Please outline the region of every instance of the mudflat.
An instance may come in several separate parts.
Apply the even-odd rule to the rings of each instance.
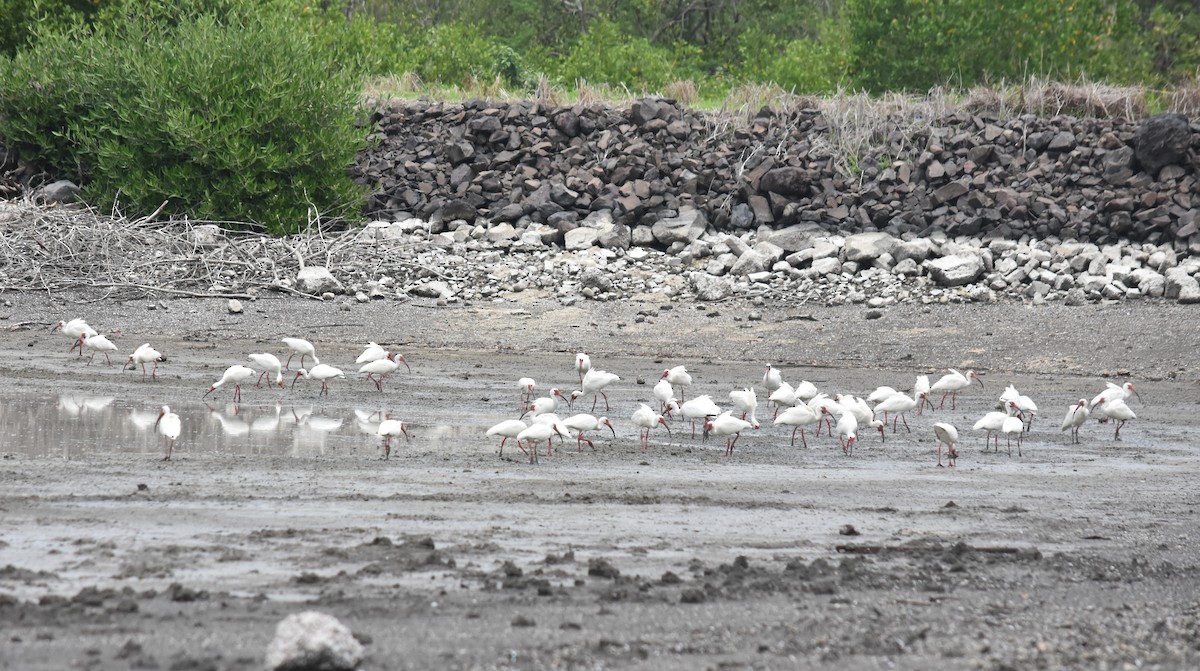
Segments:
[[[1191,307],[1146,300],[1073,307],[1013,303],[892,306],[870,320],[863,306],[665,303],[655,299],[563,305],[531,290],[504,302],[469,305],[262,298],[231,315],[222,300],[116,301],[86,294],[65,302],[30,293],[0,294],[0,520],[0,667],[7,669],[259,669],[278,620],[312,608],[341,618],[367,646],[365,669],[852,669],[1200,668],[1200,576],[1197,571],[1200,439],[1194,420],[1200,397],[1200,336]],[[933,413],[911,414],[885,440],[864,430],[852,455],[812,429],[792,447],[789,428],[774,425],[760,377],[769,362],[794,383],[806,378],[828,393],[866,394],[881,384],[909,390],[916,375],[972,369],[983,379]],[[569,438],[533,466],[520,450],[483,435],[490,424],[519,415],[518,377],[537,379],[535,394],[577,388],[576,351],[622,378],[608,392],[615,433],[593,432],[594,449]],[[760,429],[742,433],[729,457],[724,438],[705,441],[678,417],[654,432],[644,453],[630,418],[665,368],[683,363],[696,380],[685,396],[708,394],[727,407],[729,390],[758,386]],[[309,380],[285,390],[246,386],[236,408],[228,388],[200,398],[225,368],[260,350],[284,355],[283,336],[308,337],[323,360],[346,371],[324,398]],[[1106,382],[1134,381],[1141,398],[1117,442],[1112,425],[1088,421],[1076,446],[1058,427],[1069,405],[1102,391]],[[984,450],[984,434],[971,429],[1009,383],[1035,399],[1040,409],[1019,449]],[[48,327],[82,316],[119,344],[113,367],[66,352],[70,342]],[[114,427],[165,404],[184,416],[184,431],[168,463],[152,430],[89,433],[89,426]],[[368,339],[403,353],[413,368],[390,375],[379,392],[352,363]],[[385,461],[378,437],[354,424],[389,411],[410,428]],[[143,341],[167,355],[153,383],[118,365]],[[960,433],[958,467],[938,468],[933,421],[955,423]],[[94,423],[54,408],[60,397],[109,398]],[[343,420],[323,441],[303,442],[293,433],[316,416]],[[226,422],[269,425],[260,442],[232,442]]]

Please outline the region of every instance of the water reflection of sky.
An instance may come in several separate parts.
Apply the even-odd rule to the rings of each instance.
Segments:
[[[385,415],[382,409],[356,408],[344,417],[310,405],[260,405],[205,403],[191,403],[170,408],[181,417],[182,429],[174,457],[215,454],[314,457],[345,451],[366,455],[379,448],[381,439],[376,432]],[[0,453],[20,454],[32,457],[77,458],[89,454],[162,454],[163,438],[154,430],[159,414],[159,406],[132,405],[108,396],[61,395],[56,398],[0,398]],[[482,431],[449,425],[417,427],[425,441],[445,442],[448,448],[470,435],[480,436]],[[483,449],[482,440],[471,442]]]

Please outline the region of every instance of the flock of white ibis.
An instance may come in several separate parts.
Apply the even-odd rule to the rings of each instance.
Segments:
[[[851,456],[862,428],[878,432],[881,442],[886,441],[888,425],[895,434],[901,421],[909,433],[908,414],[935,410],[931,395],[942,392],[936,408],[942,409],[948,399],[955,411],[958,395],[975,383],[984,384],[974,371],[963,373],[952,369],[932,384],[928,375],[918,375],[910,393],[881,385],[864,398],[846,393],[829,394],[805,379],[794,385],[784,381],[782,371],[768,364],[760,384],[773,408],[773,424],[793,427],[789,444],[794,445],[797,431],[807,449],[806,427],[816,425],[817,437],[824,426],[831,438],[836,431],[843,453]],[[601,398],[607,412],[612,410],[606,391],[622,378],[593,366],[588,354],[578,353],[573,366],[581,387],[566,394],[552,387],[547,396],[534,398],[535,380],[525,377],[519,378],[521,417],[505,420],[487,429],[487,436],[501,436],[500,456],[509,438],[536,464],[541,443],[545,441],[547,457],[553,454],[553,439],[575,437],[579,452],[585,441],[595,450],[594,441],[585,434],[607,427],[616,439],[616,431],[610,418],[593,414]],[[692,438],[700,421],[704,439],[714,435],[726,439],[726,454],[731,456],[742,431],[760,429],[758,392],[753,386],[729,391],[729,409],[723,409],[708,394],[686,399],[686,390],[694,381],[684,365],[664,370],[652,390],[654,406],[643,401],[629,419],[638,428],[642,452],[648,449],[651,432],[659,426],[672,433],[668,419],[690,421]],[[330,380],[346,378],[342,370],[319,361],[313,343],[299,338],[282,338],[290,353],[286,363],[268,351],[248,355],[255,368],[239,364],[230,366],[203,396],[231,385],[235,403],[241,401],[241,385],[257,376],[256,387],[264,382],[284,388],[284,373],[298,356],[300,368],[294,372],[292,387],[301,378],[322,382],[321,395],[328,394]],[[1005,436],[1010,456],[1014,437],[1020,457],[1022,435],[1030,430],[1039,411],[1034,401],[1010,384],[998,398],[996,411],[987,412],[972,427],[985,432],[984,449],[993,444],[998,453],[1000,434]],[[1115,423],[1114,439],[1119,441],[1121,427],[1136,416],[1125,400],[1139,394],[1130,381],[1120,385],[1110,383],[1089,402],[1082,398],[1069,408],[1060,428],[1078,444],[1080,429],[1092,413]],[[370,342],[356,360],[359,370],[382,392],[385,378],[407,362],[404,356]],[[118,348],[80,318],[54,325],[74,341],[70,351],[90,349],[89,365],[99,352],[107,357]],[[950,422],[936,422],[931,428],[938,441],[938,466],[943,466],[942,449],[945,445],[949,467],[956,464],[959,430]],[[180,417],[163,405],[155,428],[165,439],[163,460],[168,460],[181,429]],[[141,367],[144,381],[148,363],[152,381],[163,356],[146,342],[128,357],[124,369]],[[390,454],[391,440],[408,436],[406,423],[388,418],[378,426],[386,459]],[[590,411],[560,418],[557,411],[591,395]]]
[[[769,364],[760,383],[773,410],[773,425],[792,426],[790,445],[794,445],[797,431],[805,448],[809,447],[804,429],[815,424],[818,437],[824,427],[831,437],[836,431],[844,454],[852,455],[861,427],[878,432],[881,442],[886,440],[889,421],[894,434],[901,421],[909,433],[907,414],[915,409],[917,416],[935,408],[930,394],[942,392],[936,408],[943,409],[948,399],[954,411],[959,393],[968,389],[972,382],[984,383],[973,370],[962,373],[952,369],[933,383],[926,374],[917,377],[911,394],[881,385],[864,398],[846,393],[829,394],[805,379],[794,385],[784,381],[782,371]],[[518,381],[522,413],[520,418],[502,421],[486,431],[488,436],[501,436],[500,454],[509,438],[536,463],[541,442],[545,441],[547,457],[553,453],[553,438],[576,437],[578,451],[584,442],[595,448],[585,433],[607,427],[615,433],[610,419],[593,415],[600,396],[604,398],[606,411],[611,410],[605,390],[621,377],[593,367],[589,355],[578,353],[574,365],[582,388],[566,395],[558,388],[551,388],[545,397],[533,398],[536,382],[525,376]],[[657,408],[643,401],[629,419],[638,428],[642,451],[647,451],[651,432],[661,425],[670,433],[669,418],[690,421],[692,438],[700,421],[705,439],[713,435],[726,438],[726,454],[730,456],[742,431],[761,428],[757,418],[758,394],[754,386],[729,391],[729,409],[723,409],[708,394],[685,399],[686,389],[694,381],[683,364],[663,371],[652,392]],[[1005,435],[1010,456],[1014,437],[1020,457],[1022,435],[1030,430],[1039,408],[1031,398],[1009,385],[996,401],[1001,410],[988,412],[972,426],[975,431],[985,431],[985,449],[992,444],[998,453],[1000,434]],[[1072,442],[1079,443],[1079,430],[1092,412],[1116,422],[1115,440],[1126,422],[1136,416],[1124,400],[1137,392],[1129,381],[1120,386],[1110,383],[1090,403],[1084,398],[1068,409],[1060,431],[1070,431]],[[931,428],[938,442],[938,467],[943,466],[942,450],[945,445],[948,467],[956,466],[959,431],[951,422],[936,422]],[[560,418],[556,411],[590,394],[593,398],[590,412]]]

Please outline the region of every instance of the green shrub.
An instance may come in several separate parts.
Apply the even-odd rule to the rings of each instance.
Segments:
[[[77,175],[89,203],[104,206],[114,202],[131,214],[151,213],[167,200],[166,212],[210,220],[256,222],[275,232],[295,231],[305,225],[310,206],[326,216],[356,211],[362,193],[345,172],[364,142],[362,129],[356,127],[357,77],[337,64],[306,18],[245,0],[241,10],[220,18],[211,15],[183,16],[174,27],[151,21],[134,12],[92,31],[47,32],[11,60],[0,62],[0,135],[56,174]]]
[[[558,75],[563,82],[572,83],[579,80],[625,86],[635,91],[659,87],[673,79],[686,77],[681,73],[676,73],[669,50],[652,44],[644,38],[636,38],[623,34],[617,24],[604,18],[591,23],[588,29],[570,49],[558,65]]]
[[[743,33],[740,39],[739,50],[743,64],[738,76],[744,81],[773,83],[788,91],[805,94],[833,93],[844,82],[849,58],[848,36],[845,22],[829,18],[819,23],[819,35],[811,38],[795,39],[785,41],[772,36],[749,32]]]

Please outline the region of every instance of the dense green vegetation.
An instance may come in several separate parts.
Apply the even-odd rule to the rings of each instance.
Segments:
[[[1200,10],[1189,0],[749,0],[433,0],[419,3],[396,0],[0,0],[0,137],[53,173],[76,176],[90,201],[143,214],[168,201],[167,211],[203,218],[256,222],[278,231],[297,229],[315,212],[327,217],[354,207],[359,192],[345,177],[345,167],[361,147],[362,132],[354,128],[356,98],[371,77],[404,75],[432,88],[504,89],[515,94],[603,85],[634,92],[698,91],[700,99],[719,100],[736,86],[769,83],[797,93],[927,91],[934,87],[961,89],[1027,82],[1030,78],[1090,81],[1158,88],[1197,87],[1200,64]]]

